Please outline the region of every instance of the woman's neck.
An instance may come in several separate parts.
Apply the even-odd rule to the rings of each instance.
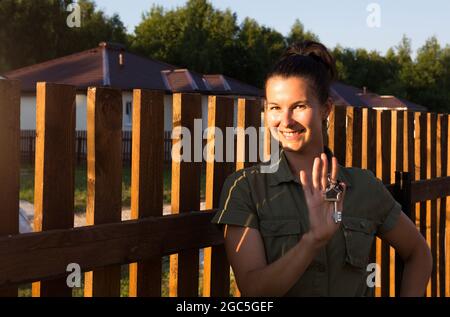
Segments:
[[[297,180],[299,180],[300,171],[304,170],[311,183],[312,179],[312,170],[315,157],[319,157],[324,150],[323,145],[321,145],[307,150],[309,151],[302,152],[284,151],[292,174],[294,175]],[[332,162],[328,162],[329,164]]]

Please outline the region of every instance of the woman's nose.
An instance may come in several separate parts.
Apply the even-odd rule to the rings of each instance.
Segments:
[[[285,110],[280,116],[280,125],[282,125],[284,127],[288,127],[293,125],[294,123],[294,121],[292,117],[292,112],[288,110]]]

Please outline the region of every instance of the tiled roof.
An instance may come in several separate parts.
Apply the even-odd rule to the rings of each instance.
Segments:
[[[21,81],[22,92],[35,92],[37,82],[42,81],[62,83],[76,86],[78,90],[83,90],[90,86],[108,86],[125,90],[139,88],[157,90],[163,90],[169,92],[199,92],[209,94],[222,94],[223,90],[209,86],[203,75],[186,69],[180,69],[176,66],[127,52],[122,45],[102,42],[98,47],[52,60],[7,72],[3,75],[10,79],[16,79]],[[261,95],[260,90],[254,87],[230,78],[233,84],[229,94],[240,95],[244,93],[251,96]]]

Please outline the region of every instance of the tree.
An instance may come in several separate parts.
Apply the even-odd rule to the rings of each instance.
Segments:
[[[180,7],[173,10],[166,11],[160,6],[153,6],[148,13],[143,14],[143,21],[136,27],[132,45],[133,50],[150,57],[193,69],[199,72],[224,72],[224,60],[231,57],[224,54],[234,51],[234,38],[238,28],[236,22],[236,15],[229,10],[222,11],[215,9],[207,0],[189,0],[184,7]]]
[[[291,28],[290,32],[288,35],[286,39],[288,45],[289,45],[295,42],[299,42],[307,40],[319,41],[319,37],[315,34],[309,31],[305,32],[303,24],[301,23],[299,19],[296,19],[294,23]]]
[[[42,0],[36,1],[2,0],[0,4],[0,44],[0,72],[6,71],[51,59],[97,46],[100,41],[126,42],[127,37],[125,28],[118,15],[108,17],[100,10],[96,10],[94,2],[87,0],[78,1],[81,8],[81,28],[71,28],[66,25],[67,16],[71,13],[66,11],[67,5],[73,1],[67,0]]]

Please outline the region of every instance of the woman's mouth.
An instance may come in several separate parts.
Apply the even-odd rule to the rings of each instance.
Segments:
[[[303,130],[295,131],[280,131],[280,132],[286,140],[294,140],[300,137],[306,130],[307,129],[301,129]]]

